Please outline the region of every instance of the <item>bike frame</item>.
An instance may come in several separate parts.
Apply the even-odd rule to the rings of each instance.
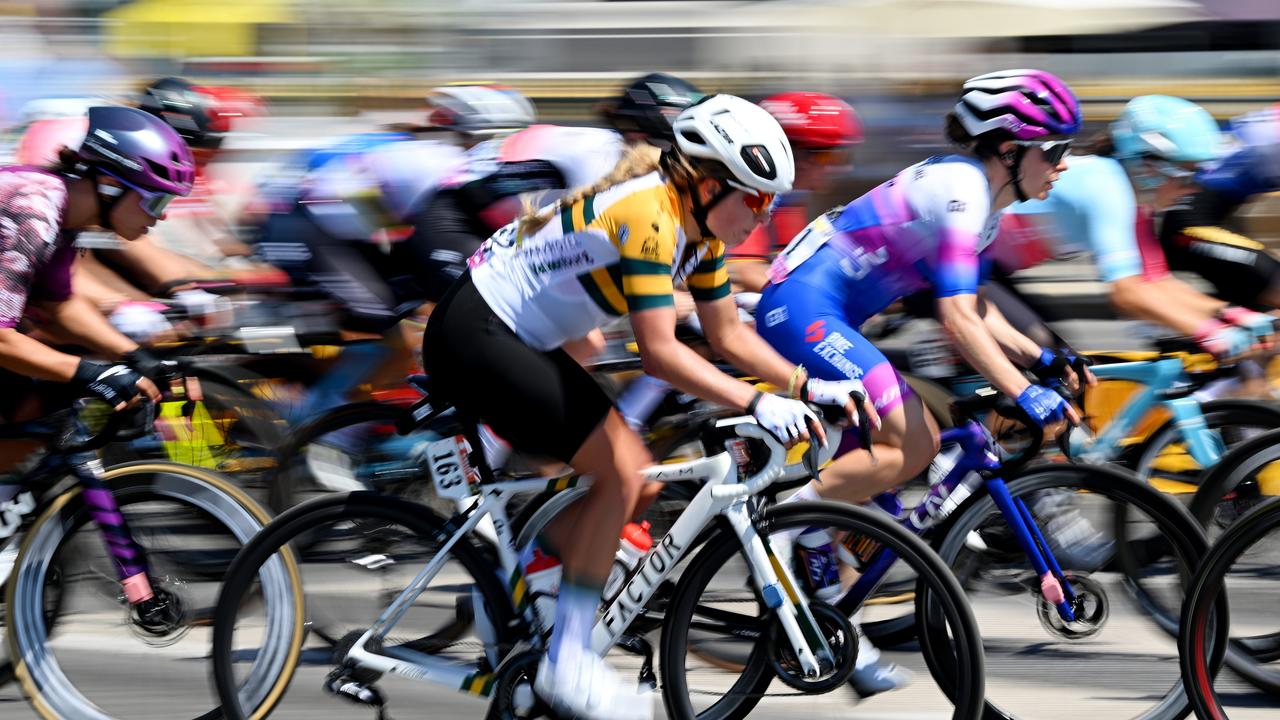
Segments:
[[[1121,443],[1156,404],[1163,404],[1170,412],[1192,458],[1203,467],[1209,467],[1217,463],[1227,448],[1220,437],[1208,427],[1198,399],[1193,396],[1166,398],[1168,391],[1183,388],[1190,382],[1181,359],[1169,358],[1148,362],[1131,362],[1097,365],[1090,369],[1100,379],[1125,380],[1141,384],[1143,388],[1127,401],[1109,423],[1094,438],[1073,435],[1070,447],[1071,454],[1087,462],[1097,464],[1108,462],[1119,456]]]
[[[701,531],[718,515],[726,518],[741,542],[752,577],[767,607],[773,609],[804,670],[819,673],[821,661],[833,662],[834,654],[820,631],[789,568],[778,562],[753,522],[751,498],[779,476],[741,480],[729,450],[706,458],[651,467],[642,473],[647,481],[705,483],[664,538],[648,553],[594,627],[591,638],[593,649],[602,655],[615,644],[691,548]],[[550,627],[551,618],[539,618],[527,594],[505,505],[511,493],[571,487],[573,479],[535,479],[483,485],[479,497],[467,512],[456,516],[449,524],[462,520],[434,556],[352,647],[344,661],[358,667],[458,689],[473,695],[486,696],[491,690],[494,676],[475,667],[401,647],[389,647],[375,653],[366,647],[371,641],[382,642],[443,567],[450,548],[474,530],[484,518],[490,517],[500,541],[497,546],[503,576],[510,578],[513,604],[538,630],[537,639]],[[765,431],[741,418],[719,422],[720,427],[737,423],[739,436],[765,439]]]
[[[954,491],[972,471],[980,474],[987,489],[1039,578],[1041,595],[1056,608],[1061,618],[1067,622],[1075,622],[1074,606],[1076,595],[1023,500],[1012,496],[999,472],[1001,465],[994,439],[981,423],[971,420],[956,427],[941,431],[941,445],[958,444],[963,451],[954,465],[939,482]],[[891,549],[881,547],[869,561],[861,576],[838,603],[842,611],[850,612],[860,606],[879,586],[898,557]],[[900,518],[900,524],[916,534],[922,534],[931,526],[921,524],[926,510],[922,505]]]
[[[56,446],[25,475],[23,485],[27,487],[53,483],[70,474],[80,486],[86,507],[99,529],[105,545],[113,560],[125,597],[131,605],[153,598],[144,550],[135,540],[110,488],[103,476],[104,470],[100,460],[91,452],[85,451],[66,454],[58,452]],[[46,438],[60,430],[46,419],[14,424],[13,438],[24,436]],[[81,442],[92,435],[77,416],[71,422],[71,442]]]

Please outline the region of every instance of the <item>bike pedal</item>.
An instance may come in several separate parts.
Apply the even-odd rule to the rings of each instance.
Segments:
[[[639,681],[648,685],[651,690],[657,690],[658,684],[656,674],[653,669],[653,657],[654,653],[652,643],[641,635],[625,634],[618,639],[617,647],[625,651],[644,658],[639,673]]]
[[[379,709],[379,718],[385,718],[385,710],[386,698],[375,686],[361,682],[351,676],[345,674],[329,674],[324,683],[323,688],[326,692],[358,704]]]

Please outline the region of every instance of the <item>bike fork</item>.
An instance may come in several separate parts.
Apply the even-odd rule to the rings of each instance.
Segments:
[[[1023,499],[1011,497],[1004,480],[996,478],[989,481],[988,486],[994,500],[1032,565],[1040,582],[1040,595],[1055,607],[1064,621],[1072,623],[1076,620],[1072,605],[1075,600],[1075,594],[1048,546]]]
[[[796,583],[789,570],[778,562],[752,521],[746,501],[742,500],[725,509],[724,514],[743,546],[753,578],[766,605],[774,611],[789,642],[805,674],[811,676],[820,675],[822,666],[818,655],[829,665],[834,662],[834,654],[819,629],[802,594],[798,592]]]
[[[115,563],[117,572],[126,600],[133,606],[152,599],[155,594],[148,576],[148,568],[144,550],[135,540],[109,486],[103,476],[103,466],[97,457],[88,456],[82,461],[74,463],[74,471],[82,486],[84,500],[91,516],[98,526],[105,544]]]

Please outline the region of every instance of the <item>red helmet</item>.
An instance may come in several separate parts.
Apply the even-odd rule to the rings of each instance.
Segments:
[[[862,125],[858,115],[850,105],[838,98],[827,94],[811,92],[788,92],[771,96],[760,103],[782,126],[789,140],[795,147],[811,149],[839,147],[859,143],[863,140]]]

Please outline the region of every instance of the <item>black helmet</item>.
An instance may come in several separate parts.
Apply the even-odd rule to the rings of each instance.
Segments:
[[[191,148],[215,150],[219,148],[225,135],[226,123],[218,111],[218,99],[188,81],[174,77],[167,77],[154,82],[143,91],[140,108],[162,119],[179,133]]]
[[[679,113],[704,97],[704,93],[690,83],[674,76],[662,73],[651,73],[635,80],[625,87],[616,100],[604,109],[604,115],[613,127],[621,132],[639,132],[651,138],[670,141],[673,137],[671,123]]]

